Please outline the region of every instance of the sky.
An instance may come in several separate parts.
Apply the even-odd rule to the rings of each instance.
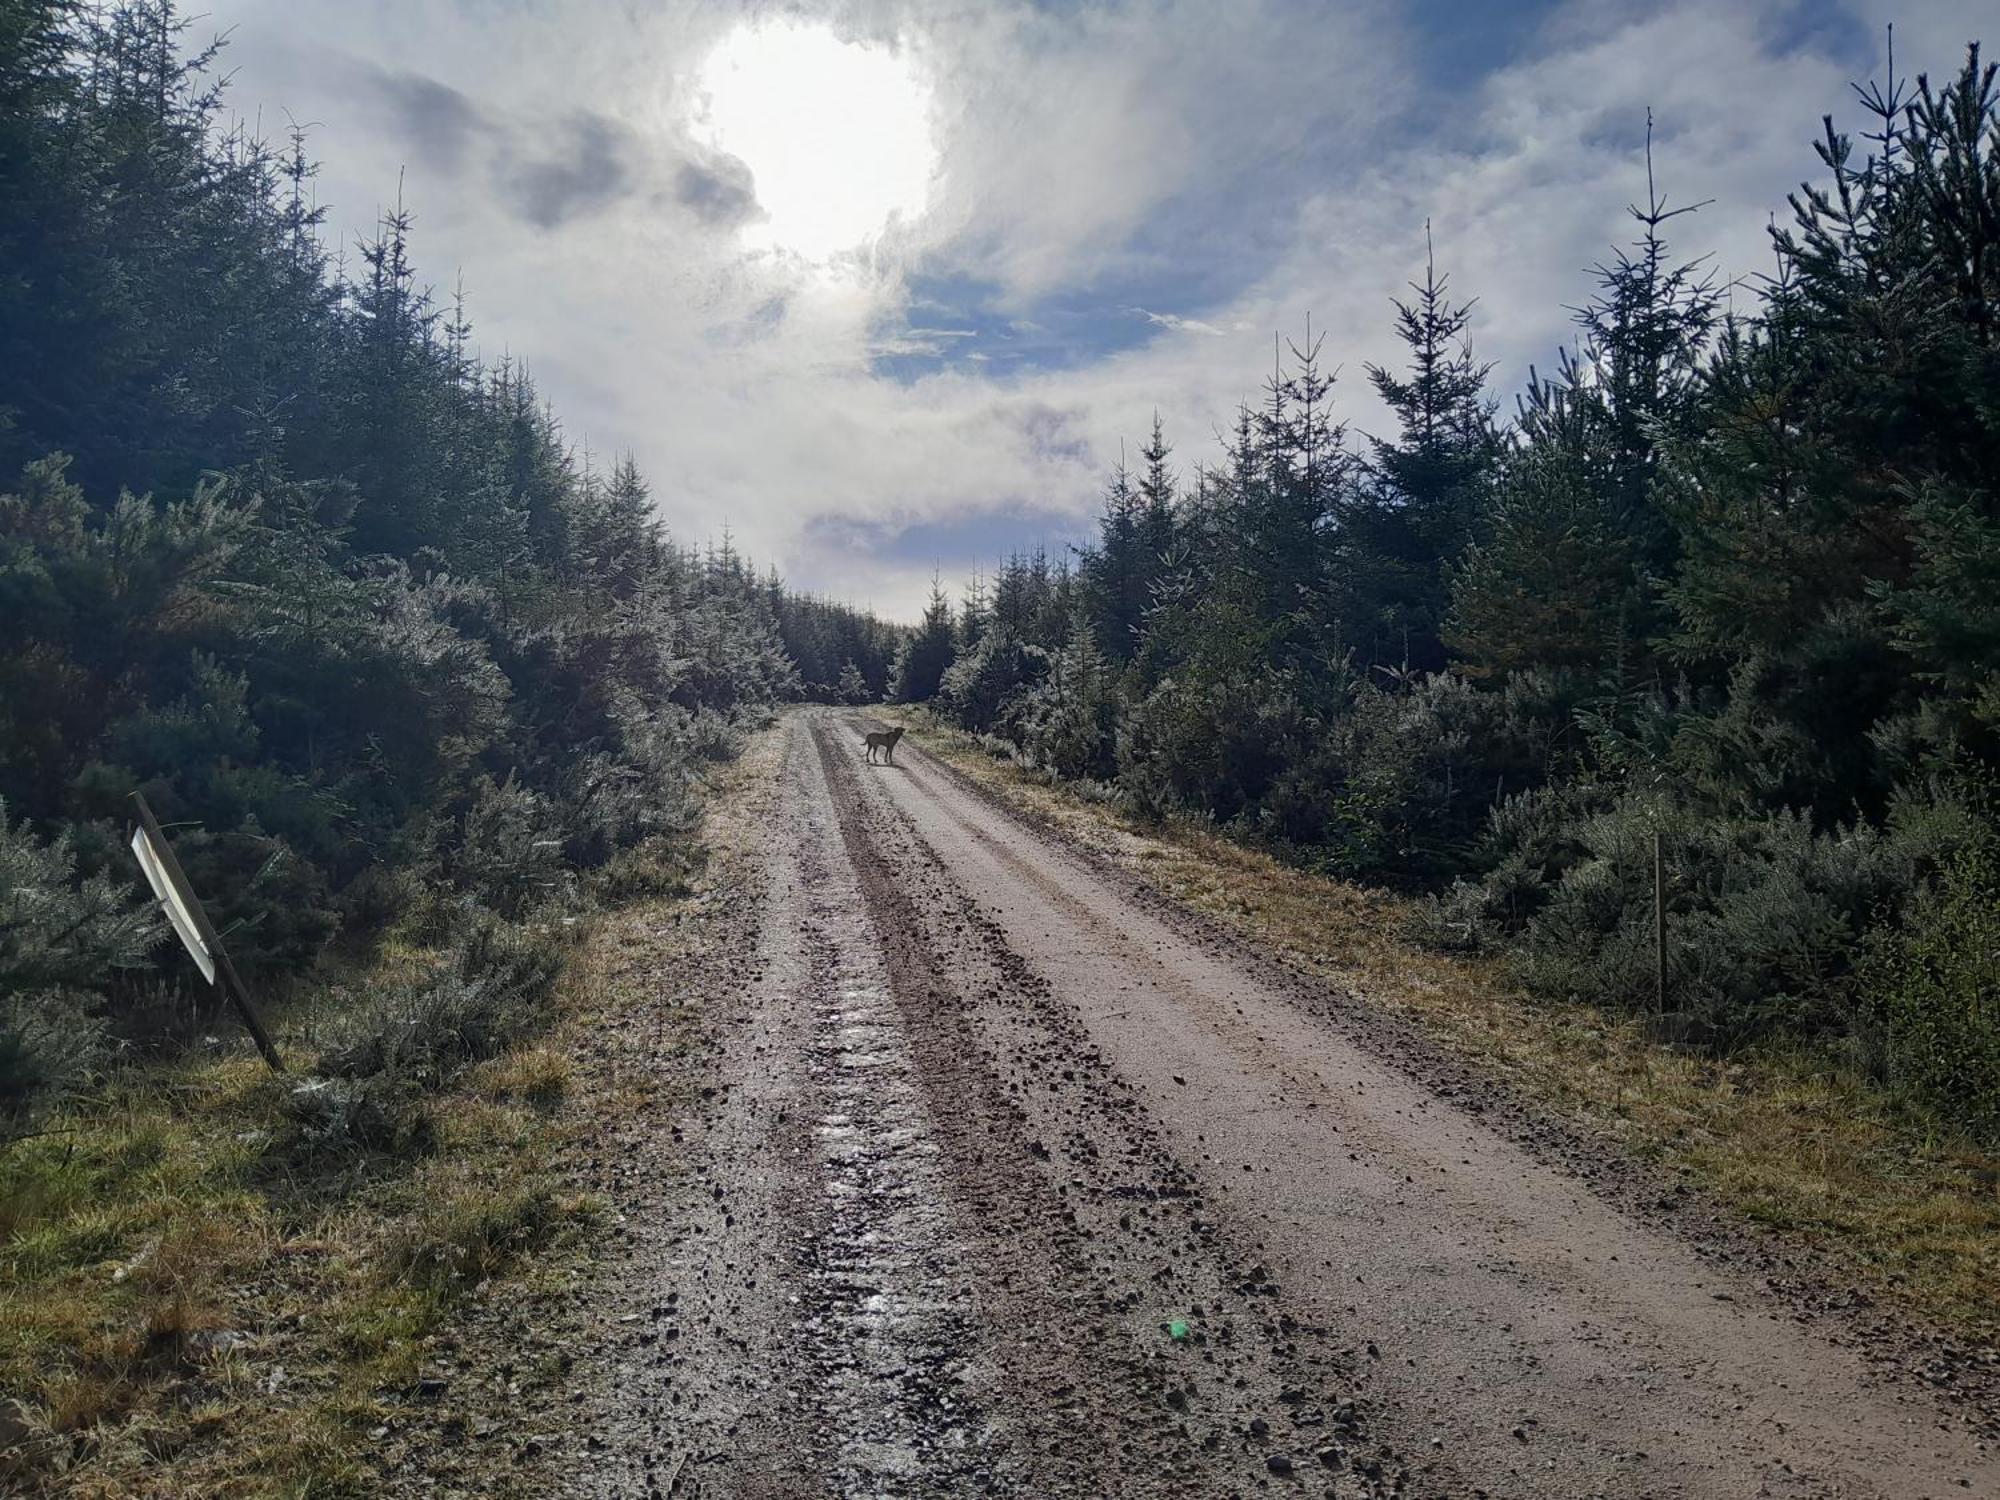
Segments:
[[[1771,266],[1766,227],[1815,168],[1821,116],[1860,128],[1849,84],[1882,73],[1885,23],[1895,22],[1898,74],[1955,72],[1990,0],[1568,0],[1204,0],[767,3],[745,0],[210,0],[191,39],[227,33],[228,107],[270,137],[306,125],[328,242],[348,257],[401,193],[422,278],[444,295],[462,282],[481,355],[522,358],[593,465],[634,455],[673,536],[697,546],[722,537],[800,587],[913,619],[937,572],[953,590],[1012,550],[1064,546],[1091,533],[1110,467],[1142,445],[1157,412],[1182,467],[1219,458],[1218,436],[1272,368],[1275,336],[1324,335],[1341,411],[1357,434],[1389,434],[1364,370],[1397,359],[1390,300],[1423,270],[1426,220],[1454,295],[1477,300],[1471,336],[1504,402],[1572,336],[1568,310],[1590,296],[1590,269],[1633,233],[1625,206],[1644,195],[1647,109],[1661,188],[1673,203],[1712,202],[1674,224],[1675,247],[1745,287]]]

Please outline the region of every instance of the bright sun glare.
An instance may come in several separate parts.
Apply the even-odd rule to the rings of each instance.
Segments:
[[[745,242],[822,262],[875,238],[894,217],[908,222],[926,206],[935,154],[929,123],[929,92],[905,58],[883,48],[844,42],[823,26],[793,23],[742,26],[728,35],[709,57],[699,78],[705,106],[696,128],[706,130],[710,144],[743,160],[754,176],[756,198],[765,216],[746,227]]]

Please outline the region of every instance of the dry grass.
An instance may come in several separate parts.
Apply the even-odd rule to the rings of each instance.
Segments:
[[[470,1083],[482,1097],[496,1103],[521,1101],[543,1108],[554,1108],[570,1092],[575,1070],[570,1055],[554,1046],[544,1043],[520,1048],[479,1065]]]
[[[305,1183],[274,1174],[264,1146],[282,1133],[278,1086],[245,1061],[195,1063],[137,1074],[61,1119],[56,1132],[0,1153],[0,1381],[29,1437],[0,1461],[0,1491],[84,1496],[361,1495],[371,1486],[352,1455],[415,1375],[424,1339],[449,1318],[457,1299],[480,1281],[503,1275],[587,1225],[589,1204],[557,1193],[550,1164],[564,1127],[547,1109],[553,1066],[542,1056],[496,1059],[489,1084],[504,1104],[471,1087],[434,1100],[441,1148],[426,1160],[361,1162],[328,1181]]]
[[[2000,1327],[2000,1197],[1992,1187],[1994,1162],[1946,1136],[1835,1058],[1799,1048],[1766,1047],[1727,1058],[1693,1056],[1653,1043],[1624,1017],[1586,1006],[1537,1002],[1506,986],[1495,964],[1426,952],[1402,938],[1408,906],[1391,895],[1299,871],[1196,825],[1153,827],[1075,797],[1043,777],[984,753],[970,738],[910,711],[889,711],[927,750],[1131,870],[1159,890],[1224,921],[1300,965],[1406,1017],[1518,1094],[1687,1176],[1750,1219],[1794,1235],[1850,1270],[1857,1284],[1944,1324],[1990,1339]]]

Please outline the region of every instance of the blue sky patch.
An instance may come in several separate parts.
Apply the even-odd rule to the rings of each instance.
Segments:
[[[806,535],[815,550],[856,551],[892,561],[940,568],[948,580],[977,567],[990,573],[995,563],[1011,553],[1043,546],[1053,558],[1065,554],[1070,543],[1082,540],[1094,527],[1094,521],[1063,511],[1026,504],[1004,505],[961,513],[947,518],[900,522],[893,520],[865,521],[821,515],[806,524]]]

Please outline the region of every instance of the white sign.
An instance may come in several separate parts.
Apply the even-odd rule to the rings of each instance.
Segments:
[[[208,982],[213,985],[217,982],[215,960],[200,935],[198,926],[152,844],[144,826],[133,831],[131,848],[171,924]]]

